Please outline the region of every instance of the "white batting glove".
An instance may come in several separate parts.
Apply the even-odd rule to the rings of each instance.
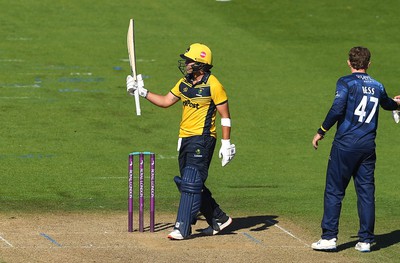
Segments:
[[[400,111],[396,110],[395,110],[391,113],[393,114],[393,118],[395,122],[395,123],[399,123],[400,121],[400,114],[399,116],[400,112]]]
[[[143,97],[146,97],[148,93],[148,90],[144,88],[144,82],[141,74],[138,74],[137,76],[137,80],[135,81],[133,77],[130,75],[128,75],[126,81],[127,87],[127,91],[130,95],[134,95],[135,91],[138,90],[139,95]]]
[[[234,157],[236,153],[236,149],[234,144],[231,144],[229,139],[226,140],[222,139],[221,142],[221,147],[219,151],[219,158],[222,158],[222,165],[223,167],[229,163]]]
[[[129,94],[133,96],[135,91],[136,91],[138,87],[137,83],[131,75],[128,75],[126,79],[126,83],[128,95]]]

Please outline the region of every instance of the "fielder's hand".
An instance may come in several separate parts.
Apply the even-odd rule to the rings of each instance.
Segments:
[[[127,91],[130,95],[134,95],[135,91],[138,90],[139,95],[143,97],[146,97],[148,92],[148,90],[144,88],[144,82],[140,73],[138,76],[137,74],[137,80],[135,81],[133,77],[130,75],[128,75],[126,81],[127,87]]]
[[[324,138],[324,136],[318,133],[317,132],[313,138],[312,143],[315,150],[319,149],[318,148],[318,142]]]
[[[398,110],[394,110],[393,112],[392,110],[392,115],[395,122],[395,123],[399,123],[400,121],[400,111]],[[400,105],[400,96],[395,96],[393,99],[398,105],[399,107]]]
[[[226,140],[222,139],[221,142],[222,143],[221,147],[219,151],[219,158],[222,158],[222,166],[224,166],[228,164],[234,157],[236,153],[236,149],[234,144],[230,144],[230,140],[228,139]]]

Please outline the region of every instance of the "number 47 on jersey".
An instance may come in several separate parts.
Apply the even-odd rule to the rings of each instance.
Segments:
[[[376,112],[377,107],[379,104],[379,99],[375,97],[370,96],[368,100],[368,96],[363,96],[362,100],[356,108],[354,112],[354,115],[359,116],[358,121],[359,122],[363,122],[365,119],[365,123],[370,123]],[[367,112],[366,113],[367,106],[369,103],[373,103],[373,107],[368,116],[366,116]]]

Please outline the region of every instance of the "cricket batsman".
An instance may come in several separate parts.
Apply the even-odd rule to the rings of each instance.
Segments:
[[[208,176],[208,172],[217,140],[216,123],[216,113],[220,114],[222,134],[219,156],[222,160],[222,166],[226,166],[234,157],[236,152],[235,147],[230,141],[231,127],[231,121],[227,94],[223,86],[211,72],[212,65],[212,52],[206,45],[199,43],[193,43],[180,57],[182,58],[178,62],[178,67],[184,76],[176,84],[166,95],[161,95],[150,92],[144,86],[144,82],[138,77],[139,81],[135,81],[132,76],[127,75],[127,90],[132,96],[137,89],[139,95],[157,106],[165,108],[169,107],[181,100],[182,106],[182,117],[180,125],[178,144],[180,176],[176,176],[174,180],[181,194],[176,222],[173,230],[167,237],[172,240],[182,240],[191,236],[191,225],[195,224],[199,210],[205,217],[210,226],[202,231],[207,235],[215,235],[232,223],[232,219],[220,207],[212,196],[211,192],[205,185]]]

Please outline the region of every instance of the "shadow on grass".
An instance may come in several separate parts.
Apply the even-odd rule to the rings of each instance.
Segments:
[[[376,235],[376,245],[373,247],[375,251],[376,250],[384,249],[397,244],[400,243],[400,230],[396,230],[386,234]]]
[[[279,216],[273,215],[263,215],[265,216],[259,215],[261,216],[256,216],[240,217],[232,218],[233,220],[231,224],[218,234],[221,235],[237,234],[236,232],[241,230],[246,229],[246,231],[264,231],[271,227],[279,222],[275,219]],[[200,232],[203,230],[199,229],[201,230],[197,230],[195,231]],[[205,219],[200,219],[203,220]]]
[[[252,216],[237,218],[233,218],[233,220],[231,224],[225,229],[225,233],[231,233],[244,229],[249,229],[249,231],[262,231],[266,230],[270,227],[278,223],[279,222],[275,219],[279,216],[271,215],[267,215],[263,216]]]
[[[389,233],[378,235],[375,236],[376,243],[375,244],[371,246],[371,251],[376,251],[382,249],[384,249],[397,244],[400,243],[400,230],[396,230]],[[345,250],[350,248],[354,248],[358,241],[358,240],[354,241],[351,241],[337,246],[337,251],[340,251]]]
[[[336,252],[337,252],[351,248],[353,248],[353,250],[358,241],[352,241],[338,245],[336,250],[333,251]]]

